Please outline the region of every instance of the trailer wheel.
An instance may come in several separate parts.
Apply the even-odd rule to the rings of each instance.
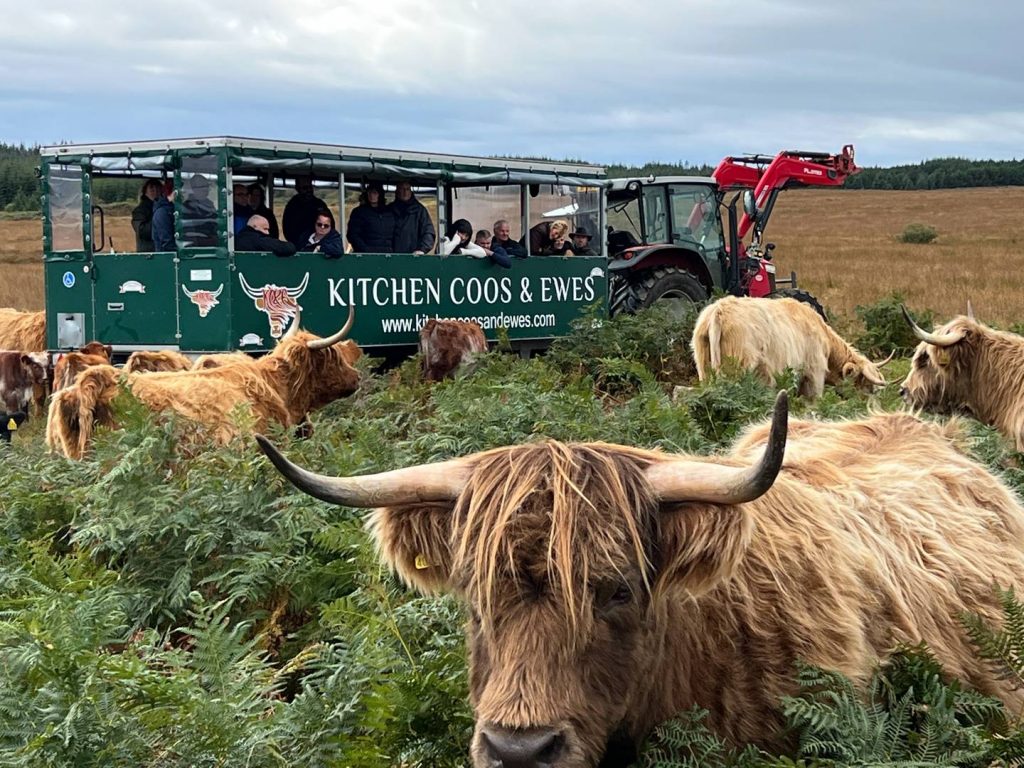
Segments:
[[[823,307],[816,297],[806,291],[798,289],[778,289],[772,296],[772,298],[791,298],[809,305],[828,323],[829,319]]]
[[[660,266],[652,269],[620,277],[612,292],[612,315],[621,311],[632,312],[652,306],[656,301],[673,302],[678,308],[680,316],[688,313],[699,304],[708,301],[708,292],[694,275],[679,267],[669,266]]]

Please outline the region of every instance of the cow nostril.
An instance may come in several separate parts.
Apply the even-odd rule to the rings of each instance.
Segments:
[[[562,735],[552,728],[509,729],[498,726],[486,726],[481,729],[481,737],[486,756],[501,768],[541,768],[554,764],[561,754],[564,741]]]
[[[906,387],[901,387],[900,390],[900,396],[904,399],[907,395],[908,391]]]

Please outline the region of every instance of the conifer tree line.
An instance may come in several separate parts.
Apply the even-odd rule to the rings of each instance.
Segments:
[[[867,167],[860,173],[847,179],[844,189],[917,190],[1024,185],[1024,160],[969,160],[961,158],[940,158],[913,164],[888,167]],[[36,172],[39,162],[38,147],[0,143],[0,211],[17,212],[40,210],[40,187]],[[667,163],[651,162],[639,166],[616,164],[606,165],[609,177],[660,175],[710,175],[714,167],[709,165],[693,165],[685,162]],[[102,179],[97,181],[94,191],[99,205],[132,201],[138,198],[138,182],[134,180]]]

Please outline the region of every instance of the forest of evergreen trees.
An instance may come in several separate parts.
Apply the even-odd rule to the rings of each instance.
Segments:
[[[869,167],[846,181],[845,189],[861,189],[914,190],[1001,186],[1024,186],[1024,160],[994,161],[975,161],[958,158],[943,158],[925,161],[917,164],[896,166],[887,168]],[[38,165],[38,148],[0,143],[0,210],[9,212],[38,211],[40,206],[39,185],[35,170]],[[714,166],[693,166],[683,163],[652,163],[639,166],[613,164],[606,166],[610,177],[661,175],[710,175]],[[118,180],[98,180],[94,192],[99,204],[130,201],[136,196],[138,183]]]

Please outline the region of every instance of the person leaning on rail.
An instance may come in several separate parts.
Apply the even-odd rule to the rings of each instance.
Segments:
[[[360,203],[352,212],[349,218],[346,238],[355,253],[390,253],[393,248],[395,224],[394,211],[385,204],[384,190],[379,182],[372,181],[367,184],[360,198]]]
[[[289,242],[280,240],[271,236],[268,219],[261,215],[252,215],[248,220],[246,225],[235,235],[235,251],[270,252],[280,257],[286,257],[293,256],[296,252],[295,246]]]
[[[314,231],[300,250],[304,252],[320,253],[327,258],[339,258],[345,253],[340,233],[336,230],[333,214],[327,207],[317,212],[314,223]]]
[[[496,252],[500,248],[509,256],[519,258],[526,258],[527,252],[525,246],[512,239],[510,235],[511,229],[508,221],[504,219],[499,219],[493,223],[493,232],[492,249]]]

